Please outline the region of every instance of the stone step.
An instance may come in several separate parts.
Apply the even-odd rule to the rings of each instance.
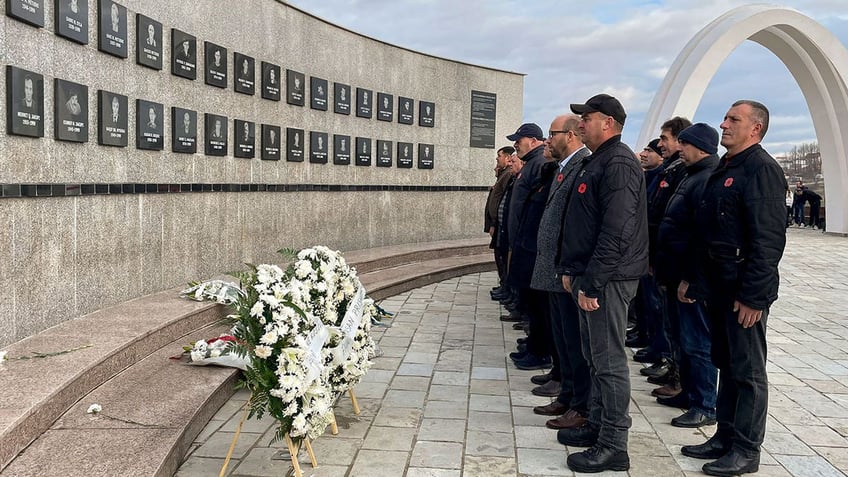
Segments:
[[[481,254],[452,256],[405,264],[377,270],[359,275],[360,280],[368,291],[368,295],[377,301],[423,286],[458,276],[494,270],[495,266],[491,252]]]
[[[344,256],[347,262],[355,266],[359,275],[369,273],[379,269],[395,267],[399,265],[436,259],[448,256],[454,256],[475,255],[487,253],[491,256],[491,252],[488,247],[489,239],[467,239],[463,240],[437,241],[431,242],[390,246],[344,252]]]

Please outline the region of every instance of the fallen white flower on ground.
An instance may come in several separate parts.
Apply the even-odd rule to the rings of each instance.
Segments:
[[[7,355],[7,351],[0,351],[0,363],[2,363],[7,360],[6,355]]]
[[[98,404],[95,403],[90,405],[87,411],[88,414],[97,414],[102,411],[102,407]]]

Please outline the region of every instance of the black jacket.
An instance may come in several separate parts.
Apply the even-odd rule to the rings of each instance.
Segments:
[[[536,259],[539,227],[546,205],[552,183],[558,169],[558,164],[551,162],[540,164],[540,174],[531,185],[529,193],[523,205],[523,210],[519,215],[519,221],[510,259],[507,283],[515,288],[529,288],[533,273]]]
[[[667,205],[666,210],[657,232],[657,254],[654,265],[654,276],[658,282],[671,288],[676,289],[687,267],[695,266],[693,240],[696,229],[695,214],[702,197],[704,187],[711,172],[717,166],[719,159],[713,154],[686,168],[686,174],[675,190]]]
[[[540,145],[526,154],[522,159],[525,162],[523,167],[516,177],[510,202],[508,222],[508,231],[510,248],[513,248],[515,241],[518,236],[518,227],[521,222],[521,214],[523,214],[526,202],[540,179],[541,165],[546,162],[543,156],[544,146]]]
[[[679,158],[679,153],[676,153],[662,163],[663,168],[656,179],[657,183],[656,188],[648,199],[647,209],[650,252],[649,258],[652,265],[654,264],[657,253],[657,233],[665,213],[667,205],[677,187],[685,176],[686,172],[685,164]]]
[[[564,217],[563,230],[557,262],[557,274],[583,277],[583,291],[587,297],[598,297],[600,291],[609,281],[616,280],[637,279],[647,273],[648,257],[648,239],[644,174],[634,154],[616,135],[605,142],[584,159],[573,185]]]
[[[731,305],[736,300],[756,310],[764,310],[777,299],[779,282],[778,265],[784,251],[786,223],[785,192],[787,185],[782,169],[758,143],[729,159],[725,155],[707,180],[701,202],[696,214],[698,267],[688,272],[686,278],[689,282],[692,273],[702,274],[707,290],[703,291],[692,291],[686,295],[695,298],[704,298],[720,307]]]

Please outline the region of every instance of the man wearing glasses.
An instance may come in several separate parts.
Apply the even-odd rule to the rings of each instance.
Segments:
[[[558,256],[557,273],[561,275],[564,289],[571,292],[579,308],[582,349],[590,368],[592,400],[587,423],[579,427],[558,430],[558,442],[569,446],[590,447],[585,451],[569,455],[567,462],[570,469],[577,472],[624,471],[630,466],[627,450],[628,432],[631,422],[629,414],[630,388],[628,360],[624,345],[629,304],[636,292],[638,279],[648,271],[648,233],[644,175],[634,153],[620,140],[626,114],[620,102],[612,96],[600,93],[583,104],[571,104],[571,111],[582,116],[578,128],[583,142],[593,153],[582,161],[573,186],[564,219],[565,225]]]

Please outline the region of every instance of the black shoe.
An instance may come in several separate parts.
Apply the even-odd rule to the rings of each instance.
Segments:
[[[554,377],[552,373],[544,373],[546,374],[535,375],[531,377],[530,381],[534,384],[539,385],[543,385],[552,380]]]
[[[506,315],[501,315],[499,319],[500,319],[501,322],[518,322],[522,321],[520,314],[516,313],[510,313]]]
[[[550,368],[552,364],[550,357],[539,357],[528,352],[525,358],[518,360],[514,360],[514,364],[517,369],[524,370],[534,370]]]
[[[517,344],[526,344],[527,340],[527,338],[525,337],[521,338],[518,338],[516,341]]]
[[[499,301],[508,297],[509,296],[507,293],[503,292],[494,292],[490,294],[491,299],[495,301]]]
[[[684,391],[672,397],[657,397],[657,402],[663,405],[683,409],[690,409],[690,402],[688,397]]]
[[[595,473],[608,470],[621,471],[627,471],[630,467],[629,454],[625,451],[620,451],[598,444],[587,449],[587,450],[569,455],[567,459],[567,465],[572,471],[584,473]]]
[[[517,347],[517,351],[520,352],[525,352],[527,349],[527,345],[525,344],[518,344]]]
[[[644,348],[636,352],[633,357],[634,361],[642,363],[655,363],[661,360],[662,358],[659,354],[655,352],[649,347],[648,348]]]
[[[576,428],[570,428],[558,430],[557,435],[558,442],[563,445],[579,447],[589,447],[594,446],[597,442],[599,433],[599,429],[593,426],[587,422],[581,426]]]
[[[671,384],[674,378],[671,374],[673,373],[666,372],[658,376],[650,376],[646,379],[648,383],[653,384],[660,386],[668,384]],[[642,369],[648,369],[647,367]]]
[[[731,443],[728,441],[724,441],[715,435],[703,444],[697,445],[686,445],[681,448],[681,453],[685,456],[700,459],[718,459],[728,453],[731,449]]]
[[[648,344],[647,338],[641,333],[635,329],[631,332],[628,332],[626,336],[625,345],[626,347],[637,348],[645,348]]]
[[[524,351],[520,351],[512,352],[509,355],[510,359],[514,361],[522,360],[528,356],[528,353],[525,349]]]
[[[705,464],[702,468],[703,472],[708,475],[727,477],[750,473],[756,473],[759,469],[759,462],[760,458],[759,454],[752,456],[748,456],[737,450],[733,449],[715,461]]]
[[[512,328],[514,330],[523,330],[524,328],[524,322],[522,321],[520,322],[513,323]]]
[[[694,409],[690,409],[680,416],[676,417],[671,420],[671,425],[675,427],[688,428],[696,428],[716,424],[716,420],[715,417],[709,417],[698,410]]]
[[[649,367],[639,369],[641,375],[650,377],[653,376],[662,376],[668,373],[671,368],[670,363],[666,360],[662,359]]]

